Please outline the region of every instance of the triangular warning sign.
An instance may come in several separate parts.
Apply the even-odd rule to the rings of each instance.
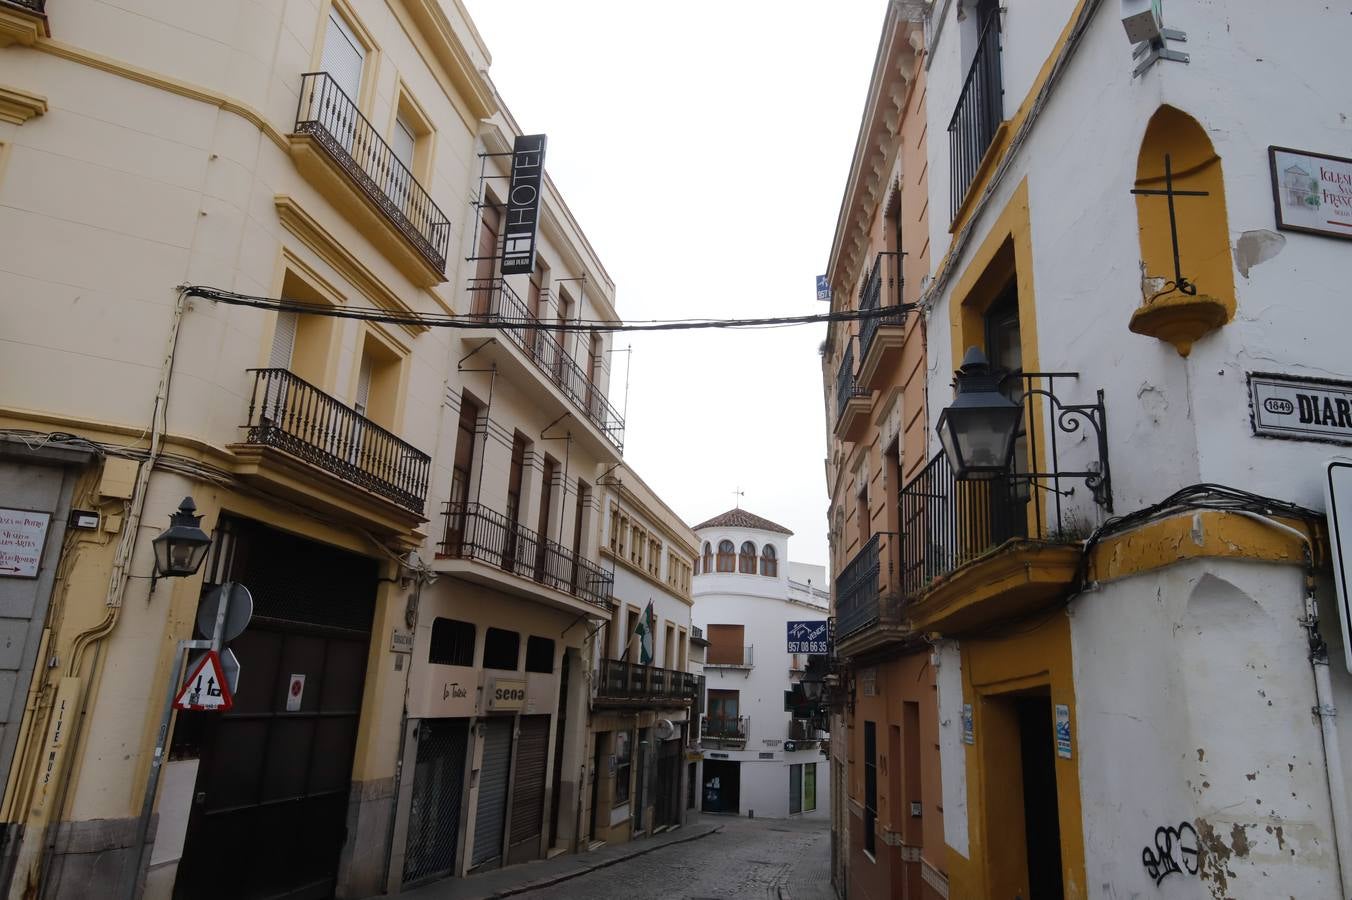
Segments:
[[[232,707],[233,701],[229,686],[224,676],[219,656],[215,650],[210,650],[192,670],[174,701],[174,706],[181,710],[204,711],[226,711]]]

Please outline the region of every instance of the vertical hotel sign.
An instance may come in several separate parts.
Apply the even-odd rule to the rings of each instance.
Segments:
[[[530,274],[534,269],[547,135],[517,135],[513,146],[510,185],[507,200],[501,273],[505,275],[518,274]]]

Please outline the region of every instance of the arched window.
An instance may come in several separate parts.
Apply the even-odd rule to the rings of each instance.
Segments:
[[[760,565],[760,573],[762,576],[777,577],[777,560],[774,548],[772,544],[765,544],[762,549]]]
[[[721,541],[718,547],[717,562],[716,566],[718,572],[735,572],[735,561],[736,553],[734,544],[730,541],[725,539]]]
[[[755,574],[757,553],[754,543],[750,541],[747,541],[742,544],[739,559],[739,566],[738,571],[742,574]]]
[[[706,541],[703,546],[703,560],[702,571],[706,574],[710,573],[714,571],[713,560],[713,553],[711,544]]]

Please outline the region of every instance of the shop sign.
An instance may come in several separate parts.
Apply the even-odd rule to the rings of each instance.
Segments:
[[[527,683],[523,680],[494,679],[490,686],[488,701],[488,709],[492,711],[514,711],[522,709],[525,704],[527,689]]]
[[[529,274],[534,272],[541,193],[547,137],[543,134],[517,136],[514,141],[510,182],[507,196],[501,269],[502,275]]]
[[[51,515],[47,512],[0,508],[0,577],[37,578]]]
[[[1252,428],[1256,435],[1352,445],[1352,382],[1323,379],[1304,379],[1269,373],[1249,373],[1249,385]]]
[[[1278,229],[1312,233],[1352,239],[1352,159],[1281,147],[1270,146],[1269,153],[1276,222]]]
[[[787,631],[787,653],[824,654],[828,653],[827,640],[827,623],[824,619],[815,621],[790,621],[786,623]]]
[[[709,752],[706,754],[708,758],[717,759],[730,759],[729,754],[725,753],[717,752]]]
[[[412,653],[414,644],[414,635],[409,632],[402,631],[396,628],[392,632],[390,651],[396,653]]]

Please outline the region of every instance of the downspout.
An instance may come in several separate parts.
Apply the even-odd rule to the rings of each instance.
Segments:
[[[1317,705],[1312,711],[1319,718],[1334,831],[1333,838],[1338,860],[1341,897],[1348,898],[1352,889],[1352,845],[1348,845],[1352,830],[1349,820],[1345,777],[1335,719],[1336,711],[1333,701],[1327,646],[1319,631],[1312,546],[1309,537],[1298,530],[1264,515],[1243,510],[1229,510],[1235,514],[1243,516],[1295,537],[1302,542],[1305,564],[1305,615],[1300,624],[1307,630]]]

